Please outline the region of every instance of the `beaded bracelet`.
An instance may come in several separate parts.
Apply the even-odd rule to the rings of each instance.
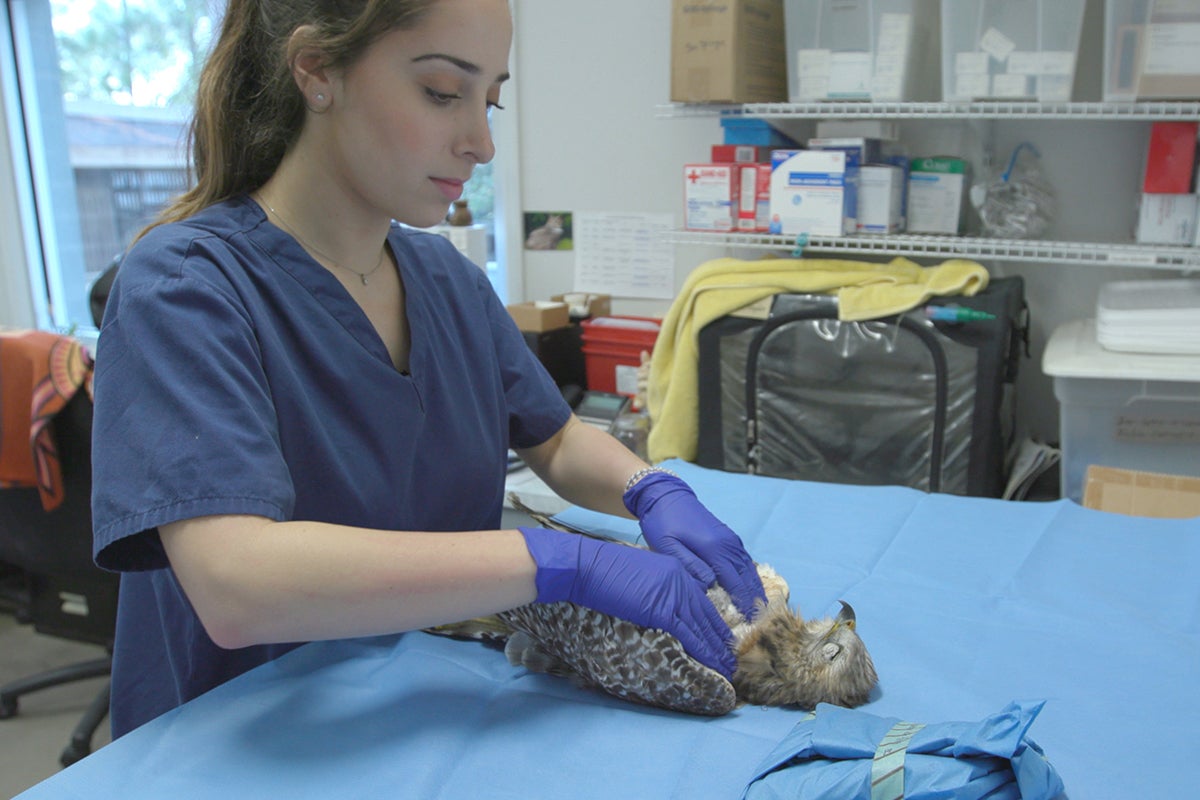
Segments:
[[[641,480],[647,476],[654,473],[662,473],[677,477],[677,474],[669,470],[659,467],[646,467],[637,471],[628,479],[624,490],[626,493]]]

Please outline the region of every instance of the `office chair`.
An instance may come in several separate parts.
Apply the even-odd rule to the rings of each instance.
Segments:
[[[28,603],[22,613],[39,633],[104,646],[108,655],[22,678],[0,687],[0,720],[17,715],[19,697],[36,690],[110,674],[119,577],[98,568],[92,560],[91,487],[91,400],[81,390],[54,419],[66,497],[55,510],[45,511],[37,488],[0,488],[0,559],[25,573]],[[77,724],[59,760],[66,767],[90,753],[93,735],[108,714],[110,687],[107,681]]]
[[[15,616],[19,622],[32,624],[39,633],[103,646],[108,652],[106,656],[60,667],[0,685],[0,721],[18,714],[18,698],[27,693],[80,680],[109,675],[115,630],[119,576],[99,569],[92,558],[91,477],[92,402],[82,389],[54,417],[53,431],[60,460],[64,497],[59,507],[46,511],[37,488],[0,488],[0,561],[21,574],[24,585],[16,600]],[[107,680],[74,728],[70,740],[59,757],[65,767],[90,754],[93,736],[108,715],[111,685]],[[92,312],[98,322],[119,260],[115,260],[91,289]]]

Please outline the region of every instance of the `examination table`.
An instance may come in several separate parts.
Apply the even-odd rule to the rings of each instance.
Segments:
[[[1075,800],[1191,797],[1200,726],[1200,520],[1147,520],[1087,510],[1068,501],[1025,503],[922,493],[913,489],[820,484],[725,473],[669,461],[715,512],[743,536],[751,554],[787,577],[795,604],[806,615],[833,615],[842,599],[852,604],[881,680],[863,712],[915,722],[979,720],[1015,701],[1046,701],[1029,731]],[[803,710],[744,706],[721,718],[701,718],[642,707],[511,666],[495,648],[418,633],[307,645],[166,714],[29,790],[21,798],[335,798],[738,798],[762,759],[806,716]],[[571,508],[558,519],[627,537],[636,534],[635,523]]]

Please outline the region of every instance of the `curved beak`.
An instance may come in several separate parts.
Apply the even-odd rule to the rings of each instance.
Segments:
[[[844,625],[852,630],[856,627],[856,618],[854,610],[849,604],[844,601],[840,601],[842,608],[835,619],[835,623]]]

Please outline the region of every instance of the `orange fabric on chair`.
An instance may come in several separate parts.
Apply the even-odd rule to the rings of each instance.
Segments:
[[[93,366],[91,357],[79,343],[70,337],[39,331],[0,332],[0,487],[38,487],[45,510],[53,510],[62,502],[64,491],[61,478],[61,466],[51,427],[55,415],[62,410],[82,387],[91,398]]]

